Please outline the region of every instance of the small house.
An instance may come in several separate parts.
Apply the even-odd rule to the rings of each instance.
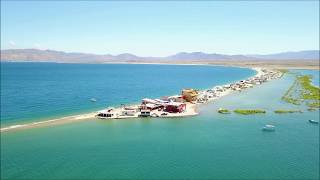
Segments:
[[[113,108],[109,108],[105,110],[103,110],[98,112],[97,117],[99,118],[103,118],[101,119],[106,118],[113,118],[115,115],[113,110],[115,110]]]
[[[139,117],[149,117],[151,112],[149,109],[141,109]]]
[[[166,112],[175,113],[180,113],[186,110],[186,104],[183,103],[171,102],[169,103],[165,106],[165,110]]]

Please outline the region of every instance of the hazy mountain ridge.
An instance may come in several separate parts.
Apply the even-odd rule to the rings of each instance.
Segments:
[[[242,55],[227,55],[212,53],[214,54],[209,54],[201,52],[194,52],[190,53],[183,52],[170,56],[166,57],[166,59],[173,60],[211,60],[240,60],[255,59],[255,58]]]
[[[1,61],[15,61],[38,62],[60,62],[71,63],[75,62],[90,63],[117,62],[127,62],[134,61],[132,62],[143,61],[198,61],[204,61],[227,60],[319,60],[319,50],[313,50],[293,52],[286,52],[274,54],[262,55],[230,55],[211,53],[211,54],[200,52],[195,52],[189,53],[185,52],[177,53],[177,54],[165,57],[140,57],[133,54],[125,53],[117,55],[113,55],[107,54],[101,55],[85,53],[79,53],[73,52],[69,53],[61,51],[48,50],[28,49],[10,49],[6,50],[1,50]]]
[[[319,55],[320,51],[314,50],[305,50],[307,51],[289,52],[285,52],[273,54],[263,55],[248,55],[249,57],[253,57],[263,59],[277,59],[281,60],[286,59],[299,59],[308,60],[315,59],[319,60]]]

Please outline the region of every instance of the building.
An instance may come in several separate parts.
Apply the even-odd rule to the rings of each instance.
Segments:
[[[181,102],[181,103],[185,101],[186,100],[184,100],[182,95],[177,95],[173,96],[167,97],[167,100],[170,102]]]
[[[141,109],[139,117],[149,117],[151,112],[149,109]]]
[[[183,89],[182,92],[183,99],[184,99],[188,102],[196,101],[197,99],[198,91],[193,89]]]
[[[140,109],[140,111],[144,109],[154,110],[163,108],[164,106],[160,104],[141,104]]]
[[[186,110],[186,104],[182,103],[175,102],[171,102],[166,105],[164,110],[167,112],[174,113],[180,113]]]
[[[165,103],[163,102],[161,101],[163,100],[157,99],[155,100],[147,98],[144,98],[142,101],[140,108],[140,110],[145,109],[154,110],[158,109],[163,108]]]
[[[109,108],[105,110],[103,110],[98,112],[97,117],[103,119],[109,118],[113,118],[115,116],[114,112],[114,108]]]
[[[121,110],[121,115],[124,116],[135,116],[137,111],[135,110],[137,109],[133,108],[126,107]]]
[[[147,98],[143,98],[145,99],[142,99],[142,103],[140,104],[158,104],[159,102],[155,100]]]

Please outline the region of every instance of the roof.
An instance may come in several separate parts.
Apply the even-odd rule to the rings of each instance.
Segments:
[[[166,105],[176,106],[179,106],[183,104],[186,104],[184,103],[175,102],[171,102]]]
[[[108,111],[107,109],[103,110],[97,112],[99,113],[108,114],[110,113],[114,113],[112,111]]]
[[[109,108],[99,111],[97,112],[100,113],[105,113],[106,114],[112,112],[114,109],[114,107],[107,107]]]
[[[167,103],[169,102],[164,100],[158,99],[156,99],[154,100],[160,103]]]
[[[152,103],[153,104],[157,104],[158,102],[152,99],[146,98],[142,99],[143,102]]]
[[[168,99],[175,98],[182,98],[182,95],[176,95],[168,97]]]
[[[149,108],[153,108],[158,107],[161,105],[155,104],[146,104],[145,106]]]

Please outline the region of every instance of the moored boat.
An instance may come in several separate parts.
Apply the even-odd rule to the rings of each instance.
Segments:
[[[270,132],[275,131],[275,126],[271,125],[266,125],[261,129],[264,131],[269,131]]]
[[[315,124],[319,124],[319,122],[315,120],[309,120],[310,123]]]
[[[98,101],[94,98],[91,98],[90,100],[91,102],[95,102]]]

